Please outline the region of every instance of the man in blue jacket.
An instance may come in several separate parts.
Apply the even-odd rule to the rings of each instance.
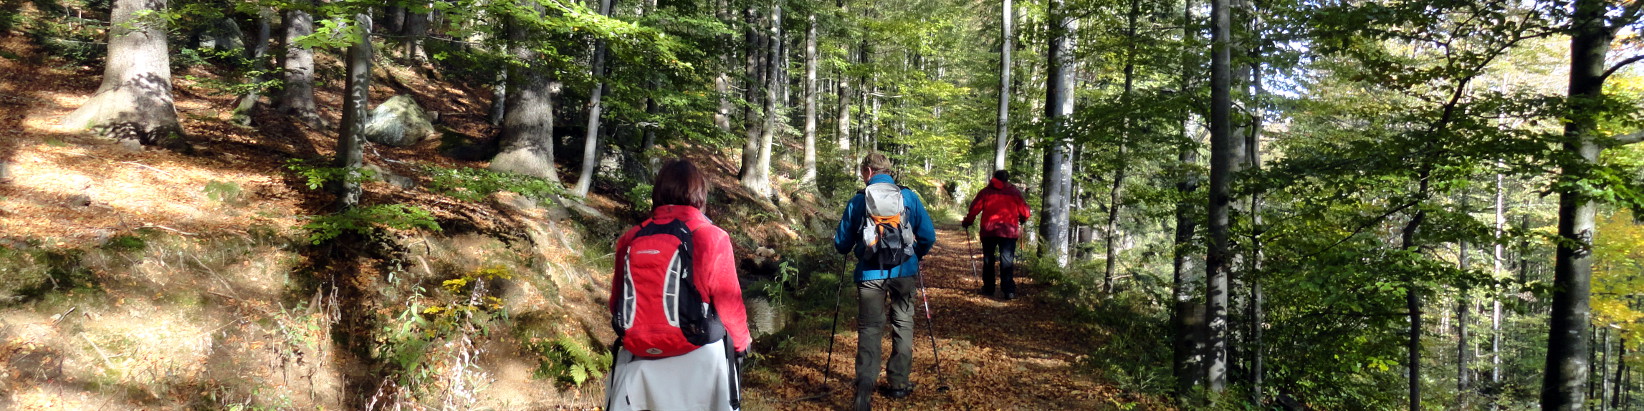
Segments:
[[[865,155],[859,170],[868,187],[849,200],[834,237],[834,245],[841,254],[854,253],[858,259],[854,274],[859,295],[858,346],[855,369],[855,409],[871,410],[871,397],[878,378],[887,305],[892,329],[893,351],[886,366],[889,383],[887,397],[902,398],[911,395],[914,387],[909,381],[912,363],[914,299],[918,290],[919,259],[928,253],[935,243],[934,226],[919,196],[910,189],[898,186],[891,175],[892,161],[878,152]],[[898,197],[900,204],[889,204]],[[899,216],[885,215],[899,211]]]

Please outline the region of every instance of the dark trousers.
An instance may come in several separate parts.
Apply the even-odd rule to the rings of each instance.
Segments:
[[[913,320],[918,281],[915,277],[896,278],[858,282],[857,290],[859,294],[858,345],[855,367],[856,409],[868,409],[879,374],[884,328],[887,319],[886,310],[888,305],[892,336],[893,351],[886,366],[889,384],[892,389],[902,389],[910,387],[909,376],[912,366],[912,346],[914,339]]]
[[[983,292],[989,294],[993,293],[995,281],[995,262],[998,261],[1001,284],[1004,293],[1013,293],[1017,290],[1014,278],[1015,259],[1017,239],[1013,238],[989,237],[982,237],[981,241],[984,257],[984,263],[982,271],[983,279]]]

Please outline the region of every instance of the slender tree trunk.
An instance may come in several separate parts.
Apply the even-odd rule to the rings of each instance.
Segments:
[[[360,185],[359,170],[363,163],[363,130],[368,117],[370,72],[372,56],[372,46],[369,40],[372,24],[370,14],[361,12],[355,15],[355,22],[364,34],[362,40],[349,46],[347,52],[345,90],[342,118],[342,126],[335,150],[336,154],[334,166],[345,170],[347,175],[336,185],[339,209],[346,210],[357,205],[362,193]]]
[[[495,126],[499,126],[503,124],[507,112],[508,88],[509,79],[508,70],[504,69],[497,72],[495,80],[496,84],[493,85],[493,99],[488,114],[488,120],[491,125]],[[503,53],[509,52],[505,47]]]
[[[715,89],[718,99],[718,104],[714,117],[715,125],[720,131],[729,134],[732,130],[730,119],[732,107],[730,100],[730,78],[726,68],[733,59],[734,52],[728,49],[721,57],[721,62],[717,65],[718,71],[714,80]],[[716,17],[723,23],[728,25],[732,24],[730,4],[727,0],[716,0],[715,5]],[[727,34],[719,37],[720,42],[727,45],[732,44],[732,36]]]
[[[1470,320],[1471,302],[1468,295],[1469,289],[1463,285],[1459,291],[1457,302],[1457,357],[1456,361],[1458,394],[1463,395],[1461,401],[1464,406],[1467,402],[1465,396],[1471,385],[1470,377],[1471,373],[1468,361],[1472,355],[1468,331]],[[1468,245],[1467,241],[1459,241],[1458,246],[1458,269],[1464,271],[1468,269],[1469,264]],[[1462,208],[1466,209],[1466,202],[1464,198]]]
[[[1195,265],[1200,259],[1194,258],[1197,209],[1191,199],[1197,191],[1200,177],[1197,173],[1199,143],[1192,119],[1194,112],[1183,105],[1179,111],[1181,132],[1178,148],[1178,157],[1183,175],[1176,185],[1181,198],[1176,205],[1176,222],[1173,246],[1173,279],[1174,305],[1171,318],[1173,333],[1173,369],[1176,382],[1174,395],[1178,404],[1188,404],[1190,395],[1200,385],[1205,374],[1202,366],[1204,305],[1198,298],[1203,271]],[[1180,90],[1190,90],[1195,77],[1197,28],[1193,0],[1184,0],[1182,22],[1184,47],[1181,54],[1181,71],[1178,86]]]
[[[850,88],[850,71],[838,71],[838,82],[837,86],[838,104],[834,109],[838,111],[836,118],[838,152],[850,155],[850,105],[857,92]],[[855,54],[850,53],[850,42],[851,41],[842,41],[842,48],[845,48],[845,59],[851,63],[855,58]],[[842,16],[850,15],[847,3],[840,0],[838,7]]]
[[[541,67],[545,63],[533,48],[533,33],[513,17],[508,17],[508,50],[519,64],[508,67],[506,78],[511,85],[506,96],[499,153],[493,159],[489,167],[493,171],[508,172],[542,178],[556,182],[560,181],[555,161],[553,128],[555,119],[553,105],[553,99],[560,85],[548,77],[549,71]],[[530,13],[540,16],[543,12],[541,4],[529,3]]]
[[[1630,370],[1626,363],[1627,349],[1627,339],[1625,333],[1621,333],[1616,350],[1618,354],[1614,360],[1615,366],[1615,370],[1610,387],[1612,389],[1609,402],[1612,408],[1626,409],[1629,405],[1624,402],[1623,394],[1626,384],[1625,377],[1629,374]]]
[[[1566,190],[1560,193],[1557,249],[1547,357],[1541,397],[1543,410],[1580,410],[1586,399],[1582,385],[1587,379],[1586,358],[1591,349],[1584,329],[1590,323],[1589,302],[1592,257],[1591,242],[1594,234],[1595,200],[1575,191]],[[1568,95],[1573,106],[1566,121],[1564,149],[1587,164],[1596,164],[1601,147],[1595,142],[1597,111],[1596,100],[1602,96],[1604,64],[1616,29],[1605,24],[1608,2],[1600,0],[1575,0],[1571,31],[1571,65]],[[1565,181],[1579,177],[1566,174],[1558,178]]]
[[[839,111],[835,117],[835,125],[838,129],[835,136],[835,144],[842,155],[850,156],[850,113],[850,106],[855,90],[850,89],[850,69],[840,69],[837,75],[839,80],[835,86],[835,91],[838,95],[838,101],[834,108]],[[850,52],[850,31],[845,31],[846,35],[840,36],[840,48],[843,48],[843,56],[845,56],[845,66],[851,66],[857,55]],[[839,18],[848,18],[850,14],[850,4],[842,0],[837,0]],[[851,161],[845,161],[848,165]]]
[[[1607,411],[1610,407],[1605,394],[1610,391],[1610,381],[1608,377],[1610,372],[1609,363],[1612,358],[1610,346],[1610,327],[1606,326],[1600,326],[1601,332],[1600,350],[1602,351],[1603,357],[1597,364],[1599,368],[1598,377],[1600,390],[1592,395],[1598,399],[1600,411]]]
[[[1103,292],[1109,294],[1113,293],[1117,262],[1116,248],[1117,226],[1123,199],[1122,195],[1128,167],[1128,144],[1133,132],[1133,118],[1137,112],[1132,105],[1132,95],[1134,88],[1136,46],[1139,40],[1137,36],[1137,21],[1139,17],[1139,0],[1131,0],[1129,10],[1126,16],[1126,31],[1129,45],[1126,51],[1123,72],[1123,91],[1121,99],[1125,116],[1117,149],[1116,164],[1109,192],[1109,205],[1104,235],[1105,251],[1105,265],[1103,281]]]
[[[591,65],[592,76],[595,80],[595,84],[590,93],[590,97],[583,150],[581,171],[572,193],[579,197],[586,197],[590,191],[594,175],[599,163],[599,138],[600,124],[603,107],[603,95],[607,89],[604,79],[607,54],[607,46],[603,40],[596,40]],[[611,14],[613,0],[601,0],[599,13],[607,17]]]
[[[1252,227],[1248,248],[1249,256],[1247,278],[1250,295],[1248,306],[1249,358],[1248,382],[1251,386],[1252,403],[1259,405],[1264,401],[1263,387],[1265,358],[1263,350],[1264,300],[1261,278],[1264,253],[1261,237],[1263,233],[1262,200],[1260,192],[1251,192],[1249,200],[1249,216]],[[1265,94],[1262,81],[1263,41],[1257,38],[1250,42],[1250,84],[1252,95],[1248,108],[1250,116],[1250,125],[1244,145],[1248,168],[1259,172],[1263,166],[1261,154],[1261,141],[1264,122],[1263,101]],[[1255,9],[1256,4],[1252,1],[1251,36],[1259,36],[1261,20]]]
[[[252,70],[262,73],[266,69],[272,33],[270,21],[274,18],[274,13],[270,7],[260,7],[257,14],[256,25],[257,29],[253,46],[246,55],[252,61]],[[252,115],[257,102],[261,97],[261,91],[253,89],[237,99],[236,106],[231,117],[231,121],[242,126],[250,126],[252,122]],[[260,74],[246,80],[260,84],[267,80],[267,74]]]
[[[1231,85],[1231,24],[1229,0],[1211,0],[1212,9],[1211,98],[1210,134],[1211,148],[1208,217],[1209,246],[1206,259],[1207,297],[1206,324],[1208,328],[1206,360],[1206,384],[1210,391],[1217,393],[1224,391],[1227,385],[1228,349],[1228,289],[1233,257],[1229,245],[1229,213],[1232,199],[1230,190],[1232,173],[1236,171],[1237,152],[1233,140]]]
[[[994,170],[1005,170],[1007,166],[1006,154],[1008,150],[1009,118],[1009,105],[1011,92],[1012,58],[1014,49],[1013,16],[1013,7],[1012,0],[1003,0],[1001,11],[1001,61],[999,75],[1000,79],[999,92],[999,105],[997,119],[997,131],[995,149]]]
[[[1406,349],[1408,358],[1408,399],[1411,410],[1421,410],[1421,365],[1422,309],[1420,295],[1413,278],[1406,278],[1407,285],[1406,302],[1410,324]],[[1420,248],[1416,240],[1425,218],[1425,209],[1415,213],[1402,232],[1401,249],[1413,252],[1419,252]],[[1418,195],[1426,195],[1429,188],[1429,171],[1423,168],[1418,176],[1419,186]]]
[[[1503,276],[1504,248],[1502,241],[1505,219],[1505,193],[1503,189],[1504,175],[1497,172],[1495,182],[1495,206],[1494,237],[1492,277],[1496,286],[1492,295],[1493,305],[1491,327],[1492,331],[1491,354],[1492,367],[1491,376],[1491,384],[1501,384],[1501,357],[1500,352],[1502,340],[1502,311],[1501,280]]]
[[[805,98],[804,128],[805,150],[803,160],[803,173],[800,180],[802,184],[814,184],[816,177],[817,151],[816,146],[818,117],[817,116],[818,91],[817,84],[818,59],[817,52],[817,25],[815,13],[813,12],[807,16],[807,28],[805,42],[805,69],[804,90]]]
[[[158,19],[142,18],[145,14],[165,12],[167,0],[116,0],[113,7],[108,35],[107,57],[101,85],[91,99],[62,120],[63,126],[89,128],[132,149],[142,145],[167,145],[180,144],[181,130],[173,103],[167,39],[165,29]]]
[[[1052,141],[1045,148],[1041,226],[1040,256],[1058,267],[1067,267],[1069,262],[1069,246],[1068,236],[1072,165],[1069,159],[1073,147],[1065,123],[1072,113],[1074,100],[1073,87],[1075,68],[1073,41],[1078,24],[1073,15],[1065,10],[1064,0],[1050,0],[1047,8],[1051,30],[1048,55],[1049,72],[1046,93],[1046,121],[1050,124]]]
[[[324,127],[326,122],[319,116],[314,96],[314,67],[313,50],[297,45],[297,39],[313,34],[313,18],[306,10],[314,5],[313,0],[296,0],[295,7],[285,13],[284,24],[284,41],[285,53],[282,63],[283,83],[276,111],[280,113],[292,116],[312,127],[318,128]]]

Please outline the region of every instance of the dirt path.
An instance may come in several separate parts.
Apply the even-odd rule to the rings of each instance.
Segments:
[[[1086,373],[1076,369],[1078,361],[1088,351],[1090,339],[1058,319],[1059,310],[1047,301],[1043,285],[1018,277],[1018,299],[1009,302],[977,294],[982,282],[972,271],[971,255],[979,266],[981,254],[971,254],[965,235],[957,226],[939,228],[937,245],[921,265],[935,324],[942,376],[936,376],[924,308],[918,308],[912,380],[918,386],[913,396],[903,399],[890,399],[881,395],[875,397],[874,408],[892,410],[1009,410],[1098,409],[1115,408],[1106,400],[1118,394],[1113,387],[1099,384]],[[745,391],[747,410],[833,409],[849,409],[853,393],[850,384],[857,345],[853,309],[855,301],[847,285],[831,369],[832,394],[813,400],[797,400],[822,392],[823,368],[828,359],[825,348],[763,362],[760,366],[779,368],[781,379],[751,378]],[[887,357],[890,351],[889,332],[883,342]],[[944,384],[951,388],[945,393],[936,390]],[[879,384],[886,384],[882,375]]]

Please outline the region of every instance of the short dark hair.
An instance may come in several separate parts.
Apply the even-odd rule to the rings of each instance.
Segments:
[[[688,160],[679,159],[669,162],[660,169],[655,178],[651,197],[653,208],[665,205],[687,205],[700,209],[705,206],[707,193],[707,185],[703,175],[695,165]]]
[[[1008,171],[1000,169],[993,173],[993,178],[1008,183],[1010,182],[1010,175]]]

